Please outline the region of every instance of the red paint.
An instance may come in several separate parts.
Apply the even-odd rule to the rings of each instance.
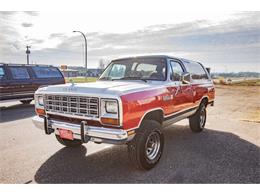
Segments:
[[[146,112],[153,109],[160,108],[162,109],[165,116],[172,114],[176,112],[196,106],[198,106],[203,96],[209,97],[208,101],[214,100],[215,92],[213,84],[205,83],[197,84],[185,85],[178,87],[174,86],[170,87],[162,87],[158,89],[154,89],[132,93],[121,96],[123,107],[123,129],[129,129],[137,127],[142,119]],[[168,100],[164,100],[164,97],[172,97]]]

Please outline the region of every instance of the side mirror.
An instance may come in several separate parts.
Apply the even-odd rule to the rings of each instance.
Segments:
[[[182,74],[181,79],[182,83],[185,84],[190,84],[190,79],[191,81],[190,77],[191,77],[190,73],[186,72]]]

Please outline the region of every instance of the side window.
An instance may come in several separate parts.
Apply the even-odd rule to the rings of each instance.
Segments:
[[[1,79],[5,77],[5,73],[3,67],[0,67],[0,79]]]
[[[10,69],[13,79],[29,79],[30,77],[26,67],[10,67]]]
[[[172,61],[170,63],[172,71],[171,70],[170,77],[172,81],[180,81],[181,79],[181,75],[183,74],[183,70],[181,66],[178,62]]]
[[[37,78],[58,78],[62,77],[62,76],[58,69],[54,67],[38,67],[34,66],[36,67],[32,67],[33,71],[34,71]]]
[[[194,80],[200,80],[204,79],[205,80],[209,79],[205,71],[202,66],[198,63],[185,63],[185,67],[186,66],[188,72],[191,73],[191,78]]]

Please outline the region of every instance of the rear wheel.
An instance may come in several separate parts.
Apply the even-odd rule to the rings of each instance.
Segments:
[[[204,130],[205,125],[207,116],[206,111],[206,102],[202,102],[199,108],[194,115],[189,118],[189,123],[190,127],[193,132],[200,132]]]
[[[154,167],[159,161],[161,157],[163,151],[164,143],[164,139],[163,135],[161,131],[161,127],[160,123],[157,122],[152,120],[144,120],[140,128],[137,132],[133,140],[128,143],[128,151],[129,157],[131,161],[136,167],[140,169],[144,169],[148,170]]]
[[[19,101],[23,104],[30,104],[32,100],[21,100]]]
[[[67,147],[78,147],[82,145],[84,143],[80,140],[69,140],[61,138],[60,137],[59,135],[55,135],[57,140],[58,140],[58,142]]]

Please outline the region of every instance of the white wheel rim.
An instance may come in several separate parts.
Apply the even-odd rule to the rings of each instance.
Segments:
[[[157,156],[159,152],[161,144],[160,141],[160,136],[158,132],[155,132],[151,133],[147,139],[145,146],[145,150],[147,158],[150,160],[154,160]]]
[[[200,127],[203,128],[205,124],[206,116],[206,112],[205,107],[203,107],[200,113]]]

